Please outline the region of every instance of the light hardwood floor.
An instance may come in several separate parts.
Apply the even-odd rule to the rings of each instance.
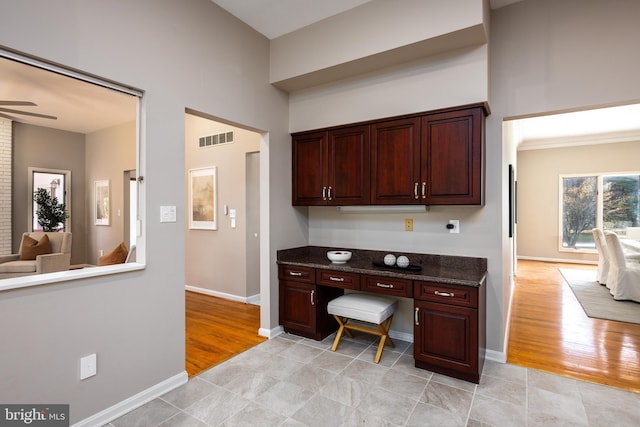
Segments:
[[[518,264],[518,270],[513,298],[507,362],[592,382],[603,384],[640,393],[640,325],[587,317],[579,303],[559,272],[559,268],[589,269],[595,266],[538,262],[520,260]]]
[[[189,378],[213,366],[262,342],[267,339],[258,335],[260,307],[188,291],[186,291],[186,368]]]

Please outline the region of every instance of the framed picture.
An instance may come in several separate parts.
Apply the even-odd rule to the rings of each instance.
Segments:
[[[217,167],[209,167],[189,170],[189,229],[217,230]]]
[[[94,182],[94,195],[95,217],[95,225],[110,225],[110,193],[109,180],[100,180]]]

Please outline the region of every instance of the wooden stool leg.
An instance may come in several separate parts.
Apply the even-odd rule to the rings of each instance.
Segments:
[[[340,326],[333,344],[331,349],[332,351],[336,351],[339,345],[341,339],[344,332],[346,332],[348,336],[353,337],[347,329],[345,329],[345,325],[348,320],[347,318],[342,318],[336,315],[334,315],[334,317]]]
[[[388,340],[389,347],[396,347],[388,333],[392,319],[393,315],[392,315],[382,324],[378,324],[376,325],[380,333],[381,338],[378,347],[376,354],[374,358],[374,363],[379,363],[384,348],[385,342],[386,344]]]
[[[381,325],[377,325],[378,328],[382,334],[386,336],[386,342],[390,347],[395,348],[395,345],[391,338],[388,334],[390,327],[393,315],[392,315]]]

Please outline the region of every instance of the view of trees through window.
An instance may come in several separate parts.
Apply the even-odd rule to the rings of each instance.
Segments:
[[[625,238],[627,227],[638,227],[640,223],[640,174],[632,174],[600,175],[561,177],[562,208],[561,216],[562,222],[562,247],[576,249],[596,249],[591,230],[595,227],[613,231]]]

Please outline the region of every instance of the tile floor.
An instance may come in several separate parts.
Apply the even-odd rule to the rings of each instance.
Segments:
[[[396,341],[396,349],[386,348],[379,366],[372,362],[376,347],[369,336],[363,335],[342,342],[336,353],[330,351],[333,336],[319,342],[285,334],[261,344],[191,379],[184,385],[111,422],[108,427],[201,426],[323,426],[439,426],[563,426],[640,426],[640,394],[580,381],[518,366],[487,361],[479,385],[453,379],[413,367],[412,344]]]

